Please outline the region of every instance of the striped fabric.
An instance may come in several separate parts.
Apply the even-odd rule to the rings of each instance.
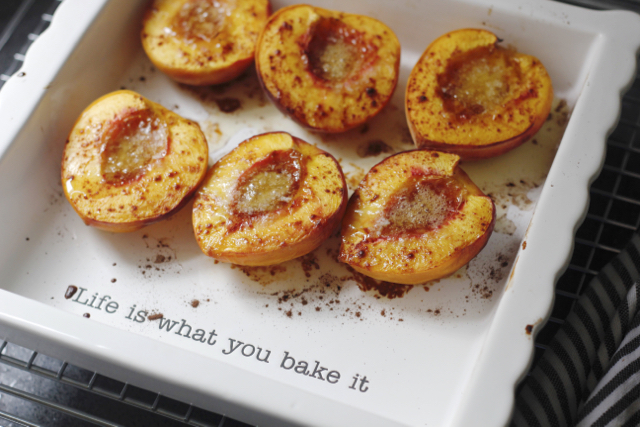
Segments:
[[[526,379],[516,399],[516,406],[512,424],[517,427],[576,426],[581,427],[640,426],[640,311],[638,305],[640,298],[640,236],[635,235],[627,247],[593,279],[577,303],[530,376]]]

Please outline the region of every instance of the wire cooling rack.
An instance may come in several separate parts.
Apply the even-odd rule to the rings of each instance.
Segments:
[[[592,278],[616,255],[620,252],[640,226],[640,57],[637,61],[636,75],[631,87],[622,99],[622,110],[620,120],[616,128],[608,138],[605,164],[600,174],[591,187],[588,213],[585,220],[576,233],[574,250],[568,269],[560,278],[556,286],[554,307],[550,319],[536,337],[533,369],[571,310],[573,305]],[[564,2],[577,5],[600,9],[624,9],[640,12],[640,3],[633,0],[569,0]]]
[[[242,427],[246,424],[126,383],[120,382],[5,341],[0,341],[0,426],[6,427],[109,426],[149,426],[166,427],[191,426]],[[640,226],[640,73],[622,101],[622,115],[618,125],[607,141],[607,152],[604,168],[590,190],[591,199],[587,217],[576,233],[574,251],[568,270],[559,278],[551,318],[536,337],[534,367],[587,284],[625,245]],[[29,46],[48,26],[53,13],[62,0],[1,0],[0,5],[0,87],[19,69]],[[633,0],[565,0],[566,3],[600,9],[623,8],[640,12],[640,4]]]

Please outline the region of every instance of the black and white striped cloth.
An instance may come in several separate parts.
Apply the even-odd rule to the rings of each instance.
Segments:
[[[518,427],[549,426],[605,427],[613,426],[640,427],[640,236],[635,234],[628,246],[591,281],[532,373],[525,381],[516,398],[516,406],[512,426]]]

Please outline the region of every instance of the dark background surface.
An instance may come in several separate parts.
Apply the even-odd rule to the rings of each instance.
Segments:
[[[245,424],[168,399],[152,391],[145,391],[79,368],[0,340],[0,426],[9,427],[31,425],[76,427],[93,425],[158,426],[214,426],[237,427]],[[623,109],[620,122],[607,141],[607,155],[602,173],[592,186],[589,210],[585,221],[577,231],[574,252],[569,268],[561,277],[557,285],[556,298],[551,318],[536,338],[535,365],[570,311],[573,304],[588,283],[606,263],[622,249],[640,225],[640,79],[637,74],[635,82],[622,101]],[[47,27],[52,13],[59,4],[60,0],[0,0],[0,88],[8,77],[20,68],[23,55],[32,41]],[[640,2],[633,0],[570,0],[566,3],[601,9],[622,8],[640,11]],[[38,403],[37,399],[47,399],[49,404]],[[16,396],[23,391],[31,395]],[[98,417],[90,422],[90,416]]]

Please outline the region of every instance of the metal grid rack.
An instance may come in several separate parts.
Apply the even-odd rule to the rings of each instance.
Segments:
[[[247,424],[166,397],[86,370],[5,341],[0,341],[0,425],[4,427],[31,426],[145,426],[152,425],[160,427],[191,426],[241,427]],[[621,250],[640,226],[640,71],[622,101],[622,114],[619,124],[607,141],[607,152],[604,169],[592,186],[590,192],[591,199],[586,219],[577,231],[574,251],[570,265],[557,284],[554,307],[549,321],[536,337],[534,367],[590,280]],[[0,4],[0,86],[19,69],[29,46],[48,26],[53,13],[62,0],[3,0]],[[640,4],[632,0],[563,0],[568,3],[599,9],[624,8],[640,12]]]
[[[586,218],[577,231],[574,242],[574,251],[568,268],[560,278],[556,285],[554,306],[550,319],[536,337],[533,369],[556,333],[561,327],[576,301],[585,289],[587,285],[610,260],[622,250],[640,226],[640,58],[638,58],[635,79],[622,100],[622,108],[620,120],[616,128],[608,138],[605,162],[603,169],[590,188],[590,203]],[[640,3],[632,0],[562,0],[567,3],[599,9],[624,9],[640,12]]]
[[[54,12],[62,0],[1,0],[0,5],[0,88],[21,66],[27,51],[33,41],[49,26]]]
[[[3,404],[0,398],[0,421],[4,419],[18,426],[39,426],[26,418],[38,418],[49,426],[76,426],[95,425],[109,427],[139,425],[217,427],[238,427],[247,425],[217,414],[168,398],[160,394],[141,389],[127,383],[123,383],[15,345],[4,341],[0,346],[0,376],[5,373],[11,376],[14,382],[21,382],[22,388],[0,382],[0,394],[5,393],[10,399]],[[23,376],[15,370],[23,371]]]

